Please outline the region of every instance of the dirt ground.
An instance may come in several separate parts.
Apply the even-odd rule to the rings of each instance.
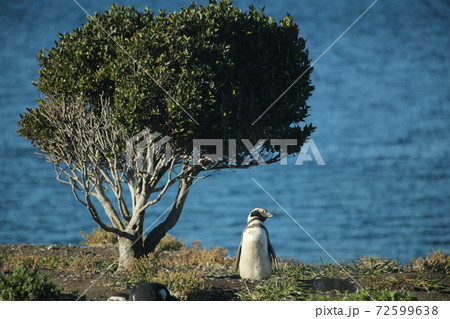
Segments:
[[[116,273],[112,270],[102,271],[92,271],[88,269],[84,271],[75,273],[69,269],[65,270],[48,269],[40,267],[40,270],[49,276],[49,281],[53,283],[58,287],[63,288],[63,293],[60,300],[107,300],[110,296],[120,294],[129,294],[132,287],[122,283],[127,274],[120,274]],[[23,244],[19,245],[0,245],[0,256],[6,254],[16,254],[41,258],[56,257],[66,257],[70,256],[71,258],[91,256],[94,257],[102,257],[106,260],[114,260],[118,257],[117,248],[113,247],[90,247],[68,246],[53,245],[47,246]],[[227,300],[237,300],[235,293],[247,288],[239,276],[235,274],[222,274],[205,278],[205,283],[208,293],[204,300],[214,300],[218,301]],[[249,288],[253,287],[257,283],[246,283]],[[3,274],[8,275],[7,271]]]
[[[40,270],[48,275],[50,281],[64,290],[59,300],[107,300],[110,296],[123,293],[128,294],[131,288],[125,284],[126,274],[116,273],[112,270],[102,271],[92,271],[86,267],[84,271],[65,269],[42,268],[41,265]],[[105,265],[109,265],[111,260],[115,260],[118,256],[117,249],[113,247],[87,247],[54,245],[46,246],[22,244],[20,245],[0,245],[0,256],[11,255],[33,256],[34,260],[41,258],[64,258],[89,257],[85,259],[105,260]],[[237,292],[253,288],[259,282],[245,282],[231,269],[226,269],[221,272],[216,272],[205,278],[205,283],[207,294],[202,300],[238,300]],[[413,289],[419,300],[450,300],[450,278],[447,274],[442,282],[442,274],[440,274],[440,285],[446,286],[446,293],[436,293],[432,291],[420,290],[415,286],[405,287],[404,282],[412,282],[420,276],[426,276],[428,280],[433,280],[435,274],[413,273],[390,273],[360,279],[363,285],[369,281],[391,281],[394,289]],[[12,270],[2,270],[3,275],[8,275]],[[402,282],[403,287],[395,287],[395,282]],[[336,289],[335,286],[328,289]]]

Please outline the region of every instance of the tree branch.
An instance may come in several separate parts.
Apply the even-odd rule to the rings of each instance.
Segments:
[[[105,212],[111,221],[114,226],[120,230],[124,230],[124,226],[117,213],[110,200],[105,194],[103,188],[99,185],[100,186],[96,188],[96,192],[92,194],[93,196],[97,198],[105,210]]]
[[[194,177],[201,171],[191,166],[187,168],[191,173],[181,179],[179,184],[178,191],[176,198],[172,206],[168,215],[165,220],[153,229],[146,238],[144,244],[143,253],[147,254],[153,251],[160,240],[164,237],[167,232],[174,227],[178,220],[180,216],[189,191],[193,183]],[[186,169],[185,163],[183,165],[183,169]]]
[[[119,236],[124,237],[129,237],[129,234],[118,229],[114,227],[109,226],[103,223],[99,216],[98,215],[97,211],[91,201],[89,195],[88,195],[84,198],[86,198],[87,208],[90,213],[93,220],[104,230],[108,232],[111,232]]]

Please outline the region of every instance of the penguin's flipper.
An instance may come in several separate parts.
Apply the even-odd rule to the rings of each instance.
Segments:
[[[241,242],[240,242],[238,250],[236,255],[235,270],[238,271],[239,269],[239,265],[241,252],[242,246],[242,239],[241,237]]]
[[[275,266],[275,269],[278,270],[278,263],[276,257],[275,250],[274,252],[273,246],[272,246],[270,241],[268,237],[268,245],[269,255],[271,258],[272,262]]]

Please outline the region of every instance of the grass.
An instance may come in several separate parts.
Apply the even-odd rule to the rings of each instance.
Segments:
[[[312,265],[289,260],[280,261],[280,269],[274,273],[270,279],[261,282],[252,289],[246,288],[236,294],[243,300],[351,300],[355,301],[370,300],[401,301],[412,301],[418,299],[417,294],[421,292],[429,292],[443,294],[450,294],[450,288],[447,280],[449,255],[447,251],[438,250],[428,254],[426,258],[412,259],[405,268],[395,260],[390,260],[376,256],[368,257],[362,257],[353,263]],[[364,286],[364,289],[349,277],[355,278],[357,282]],[[434,273],[440,275],[435,278],[429,276]]]
[[[413,293],[409,291],[397,291],[389,289],[374,289],[364,290],[360,289],[355,292],[351,293],[347,291],[343,294],[335,296],[332,299],[330,295],[322,294],[313,294],[309,296],[307,300],[314,301],[328,301],[332,300],[343,301],[417,301],[417,296]]]
[[[239,296],[240,300],[247,301],[276,301],[295,300],[299,300],[304,299],[306,295],[305,291],[307,291],[309,287],[308,285],[304,286],[298,284],[296,280],[288,279],[283,279],[275,277],[273,280],[269,280],[265,284],[256,286],[254,289],[249,289],[247,285],[245,290],[241,291],[236,294]]]
[[[170,287],[175,296],[176,297],[182,300],[194,300],[200,297],[201,293],[205,289],[204,285],[204,281],[201,276],[197,271],[187,271],[187,267],[182,266],[170,270],[159,265],[159,260],[154,253],[149,255],[138,260],[134,263],[129,273],[129,277],[126,279],[126,283],[133,285],[142,280],[149,282],[158,282]]]
[[[90,255],[73,257],[69,256],[58,256],[44,257],[29,255],[11,254],[3,256],[0,262],[1,268],[5,271],[10,272],[17,268],[18,266],[23,264],[29,269],[33,269],[37,268],[44,269],[50,269],[58,271],[67,271],[75,273],[85,272],[83,271],[99,272],[105,270],[115,260],[111,259],[106,259],[101,255],[93,256]]]
[[[438,272],[448,274],[450,273],[450,256],[448,250],[433,250],[432,252],[428,253],[425,259],[423,257],[415,258],[411,259],[408,263],[407,267],[409,271],[422,272],[428,271],[433,272]]]
[[[86,233],[82,231],[80,231],[81,236],[83,237],[84,241],[84,242],[79,243],[82,245],[94,247],[103,247],[109,245],[113,245],[113,246],[117,245],[118,241],[117,237],[115,234],[108,232],[105,231],[99,227],[93,229],[91,233]]]
[[[234,269],[234,258],[229,257],[227,251],[221,247],[210,249],[202,248],[199,241],[186,245],[179,239],[168,235],[162,240],[153,253],[136,261],[128,272],[117,275],[117,281],[110,283],[118,288],[129,287],[142,280],[161,283],[169,287],[173,295],[181,300],[209,300],[213,294],[221,294],[225,289],[229,291],[228,299],[241,300],[403,300],[433,300],[428,297],[440,296],[449,301],[450,290],[448,276],[450,269],[450,256],[447,250],[433,250],[427,256],[411,259],[405,267],[395,260],[390,260],[376,256],[362,257],[350,263],[334,264],[307,264],[290,259],[279,260],[279,269],[274,271],[270,279],[252,282],[241,280]],[[94,273],[104,272],[118,257],[110,254],[106,258],[101,252],[105,250],[97,248],[96,253],[66,254],[67,255],[46,253],[38,255],[19,253],[20,249],[6,254],[0,254],[0,273],[11,274],[20,267],[32,271],[38,269],[55,273],[70,273],[76,275],[87,272]],[[100,230],[96,230],[91,234],[83,234],[86,245],[98,247],[109,247],[115,244],[114,239],[107,236]],[[71,291],[71,286],[65,289]]]
[[[381,258],[375,255],[371,257],[364,256],[360,258],[356,263],[357,267],[359,268],[362,273],[370,275],[378,275],[384,273],[396,273],[402,271],[403,267],[400,263],[395,260],[389,260],[386,258]]]
[[[193,242],[190,247],[186,247],[180,240],[170,236],[166,236],[158,246],[155,252],[136,261],[132,267],[129,274],[128,283],[136,283],[141,280],[145,280],[149,282],[158,282],[170,287],[175,296],[181,300],[198,300],[209,293],[205,283],[205,278],[213,272],[224,268],[227,263],[228,253],[225,249],[218,247],[209,250],[200,247],[200,241]],[[177,252],[174,254],[169,254],[163,258],[164,252]]]

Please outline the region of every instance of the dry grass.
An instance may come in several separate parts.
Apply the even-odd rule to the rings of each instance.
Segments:
[[[18,252],[3,255],[0,261],[0,270],[7,272],[12,272],[21,265],[25,265],[29,269],[51,270],[71,273],[94,272],[99,272],[107,269],[107,267],[113,263],[115,259],[115,257],[106,258],[101,255],[90,254],[73,256],[62,256],[58,255],[42,257],[42,256],[25,254]]]
[[[411,300],[418,296],[419,300],[448,300],[450,292],[448,277],[450,258],[446,250],[431,251],[426,257],[412,258],[405,267],[394,260],[373,256],[360,258],[352,263],[315,265],[302,263],[295,260],[279,260],[279,270],[275,271],[269,279],[245,284],[238,278],[234,268],[234,258],[229,257],[227,250],[221,247],[207,249],[201,246],[199,241],[192,242],[190,246],[184,245],[181,240],[169,235],[162,240],[153,253],[136,260],[129,272],[111,275],[114,280],[108,284],[120,290],[128,289],[136,283],[142,280],[161,283],[167,286],[173,295],[182,300],[208,300],[212,298],[222,298],[246,300],[366,300],[367,294],[363,291],[359,291],[357,286],[349,277],[348,273],[365,287],[376,300]],[[93,274],[104,271],[117,257],[117,250],[108,244],[102,248],[64,247],[38,247],[30,245],[9,248],[3,247],[4,253],[0,254],[0,271],[8,275],[21,264],[30,269],[39,268],[46,272],[59,278],[82,278],[89,283]],[[87,244],[98,246],[105,238],[102,234],[85,237]],[[61,279],[60,284],[66,279]],[[100,240],[89,240],[95,238]]]
[[[408,263],[406,270],[413,272],[423,272],[427,271],[432,272],[439,272],[443,273],[448,274],[450,273],[450,256],[448,251],[443,249],[444,250],[438,249],[440,250],[434,250],[427,254],[426,258],[421,257],[417,258],[412,258]]]
[[[223,270],[229,262],[228,252],[223,248],[219,247],[209,250],[200,247],[200,241],[193,242],[190,247],[184,246],[180,240],[170,236],[166,236],[158,246],[155,252],[139,259],[133,265],[130,271],[129,280],[130,283],[135,283],[141,280],[145,280],[151,282],[159,282],[166,285],[176,297],[182,300],[198,300],[207,293],[205,286],[205,282],[204,277],[210,275],[212,271]]]
[[[369,257],[365,256],[360,258],[356,263],[357,268],[363,273],[373,275],[384,273],[396,273],[402,271],[403,267],[400,263],[395,260],[389,260],[385,257],[386,258],[381,258],[375,255]]]
[[[209,269],[220,268],[227,264],[229,259],[227,250],[221,247],[214,247],[211,251],[205,248],[201,248],[199,240],[191,243],[191,247],[186,247],[182,250],[180,250],[175,254],[171,254],[164,258],[164,266],[173,269],[175,268],[182,269],[186,268],[200,270],[208,268]]]
[[[117,236],[115,234],[108,232],[105,231],[99,227],[93,229],[91,233],[85,233],[82,231],[80,231],[81,236],[83,237],[84,241],[79,244],[92,247],[102,247],[110,245],[116,246],[118,242]]]

